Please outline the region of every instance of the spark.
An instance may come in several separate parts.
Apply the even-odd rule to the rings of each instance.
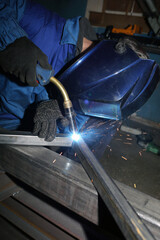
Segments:
[[[77,154],[77,153],[75,153],[74,155],[76,158]]]
[[[126,138],[127,140],[132,141],[134,139],[130,138]]]
[[[93,126],[92,125],[86,128],[89,130],[92,129]]]
[[[122,142],[125,144],[132,145],[132,143],[130,142]]]
[[[105,124],[105,122],[101,122],[97,124],[98,127]]]
[[[120,156],[125,160],[127,160],[127,158],[123,156]]]
[[[53,161],[53,165],[56,161],[56,160],[55,158]]]
[[[134,188],[136,188],[136,184],[134,182]]]
[[[91,179],[92,184],[93,183],[93,179]]]
[[[63,153],[64,152],[60,152],[59,155],[62,155]]]

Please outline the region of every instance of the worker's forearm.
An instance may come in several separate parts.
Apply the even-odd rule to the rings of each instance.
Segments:
[[[0,3],[0,50],[2,50],[6,48],[6,46],[13,42],[18,38],[25,36],[27,36],[26,32],[19,26],[19,20],[23,14],[23,13],[25,6],[25,0],[15,0],[9,1],[1,0]]]

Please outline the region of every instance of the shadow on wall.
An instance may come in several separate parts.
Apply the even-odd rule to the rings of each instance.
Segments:
[[[153,122],[160,123],[160,110],[159,106],[160,98],[160,82],[159,82],[155,90],[151,96],[145,104],[137,111],[136,115],[143,118]],[[160,55],[156,54],[152,54],[148,53],[150,58],[156,61],[159,65],[160,67]]]
[[[160,109],[159,105],[160,99],[160,84],[159,82],[157,87],[151,96],[148,100],[136,113],[137,116],[141,117],[154,122],[159,123],[160,123]]]
[[[56,12],[61,16],[66,18],[70,18],[78,16],[85,16],[86,9],[87,5],[87,0],[66,0],[35,0],[36,2],[41,4],[52,11]]]

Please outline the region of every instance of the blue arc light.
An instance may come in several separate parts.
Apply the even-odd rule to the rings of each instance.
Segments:
[[[73,133],[72,135],[72,139],[77,142],[80,138],[80,135],[76,133]]]

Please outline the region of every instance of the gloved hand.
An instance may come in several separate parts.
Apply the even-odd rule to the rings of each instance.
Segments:
[[[22,37],[18,39],[17,39],[12,43],[7,46],[4,50],[0,52],[0,66],[4,72],[7,72],[14,75],[15,76],[22,82],[34,87],[39,85],[38,84],[36,80],[36,69],[37,61],[41,66],[42,68],[51,70],[52,68],[50,64],[48,63],[48,59],[46,55],[31,41],[27,38],[26,37]]]
[[[57,125],[56,123],[58,119],[60,122],[61,127],[65,128],[66,127],[69,125],[69,120],[63,116],[59,108],[58,104],[56,100],[48,100],[50,101],[46,101],[42,102],[38,105],[34,119],[34,126],[33,133],[34,135],[38,135],[40,138],[44,138],[47,141],[52,141],[55,137],[56,135]]]

